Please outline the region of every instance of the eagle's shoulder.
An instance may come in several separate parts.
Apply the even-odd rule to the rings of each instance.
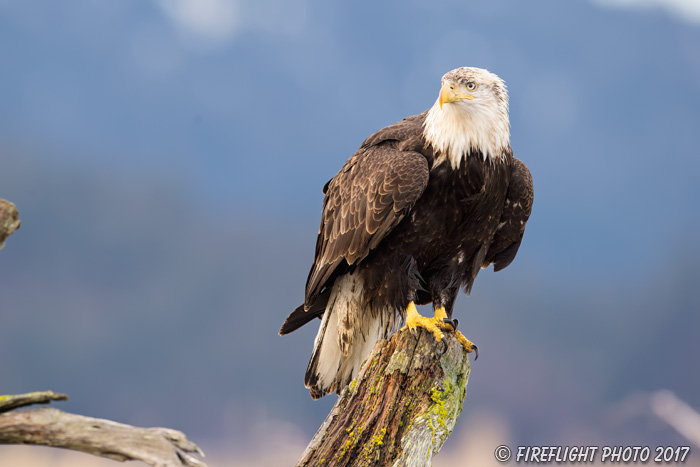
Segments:
[[[395,149],[402,153],[407,153],[413,156],[415,152],[424,156],[430,166],[434,157],[433,153],[426,143],[423,134],[423,127],[428,110],[419,114],[407,117],[402,120],[376,131],[365,140],[358,149],[344,164],[336,176],[323,186],[323,195],[327,194],[331,183],[336,183],[341,179],[340,175],[351,171],[357,164],[366,159],[372,158],[378,154],[383,155],[388,153],[382,150],[376,151],[379,147]]]
[[[425,146],[425,141],[423,137],[423,127],[427,113],[427,111],[420,114],[413,115],[379,130],[367,138],[362,144],[360,149],[367,148],[383,144],[390,144],[396,149],[403,151],[409,151],[422,152]]]

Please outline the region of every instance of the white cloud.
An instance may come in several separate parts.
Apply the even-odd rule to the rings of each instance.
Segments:
[[[660,8],[665,10],[677,17],[686,21],[700,24],[700,0],[594,0],[595,3],[605,6],[649,9]]]
[[[240,25],[238,2],[234,0],[159,0],[158,4],[180,30],[205,41],[220,42],[228,40],[237,30]]]
[[[187,37],[205,45],[215,45],[228,42],[238,33],[245,31],[253,31],[265,34],[294,36],[303,32],[307,21],[309,9],[308,0],[256,0],[252,2],[243,0],[156,0],[168,20],[182,33]]]

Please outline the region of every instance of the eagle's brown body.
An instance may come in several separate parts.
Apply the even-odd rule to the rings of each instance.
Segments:
[[[307,281],[305,302],[288,317],[280,332],[285,335],[317,316],[323,318],[305,380],[314,398],[343,388],[352,378],[378,338],[387,337],[410,302],[444,307],[450,317],[460,287],[470,291],[480,268],[493,263],[495,271],[506,267],[517,254],[532,204],[532,181],[525,165],[513,157],[509,146],[488,158],[477,148],[471,148],[456,168],[426,139],[424,130],[428,111],[385,128],[370,136],[324,189],[325,197],[314,262]]]

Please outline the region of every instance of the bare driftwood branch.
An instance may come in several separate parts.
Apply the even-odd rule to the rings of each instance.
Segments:
[[[462,408],[470,370],[468,355],[464,348],[453,336],[449,336],[447,349],[428,332],[420,332],[418,342],[407,329],[396,333],[390,341],[380,341],[364,364],[357,378],[341,394],[337,402],[298,462],[296,466],[421,466],[430,465],[432,459],[452,432]]]
[[[677,431],[688,440],[700,449],[700,414],[688,404],[677,397],[674,393],[669,390],[660,390],[651,394],[650,402],[653,413],[673,427]]]
[[[19,214],[14,204],[6,200],[0,199],[0,249],[4,248],[4,241],[14,232],[20,227]]]
[[[64,394],[55,393],[52,391],[39,391],[30,393],[15,395],[0,395],[0,413],[7,412],[22,407],[38,404],[47,404],[53,401],[68,401],[68,396]]]
[[[15,408],[35,403],[46,403],[52,400],[66,400],[67,396],[46,391],[13,396],[0,396],[0,413],[0,427],[0,444],[29,444],[50,446],[80,451],[120,461],[139,460],[155,467],[206,467],[206,465],[192,454],[204,455],[194,443],[190,442],[182,432],[164,428],[141,428],[106,420],[77,415],[50,408],[46,408],[9,412],[11,406]]]

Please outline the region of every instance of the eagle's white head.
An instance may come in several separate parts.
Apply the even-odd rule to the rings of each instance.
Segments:
[[[434,167],[449,159],[452,168],[458,168],[462,160],[471,153],[480,152],[484,158],[496,159],[503,157],[504,151],[510,143],[507,89],[503,80],[496,75],[484,69],[468,67],[461,67],[444,74],[438,99],[428,112],[424,125],[424,137],[438,152]]]

